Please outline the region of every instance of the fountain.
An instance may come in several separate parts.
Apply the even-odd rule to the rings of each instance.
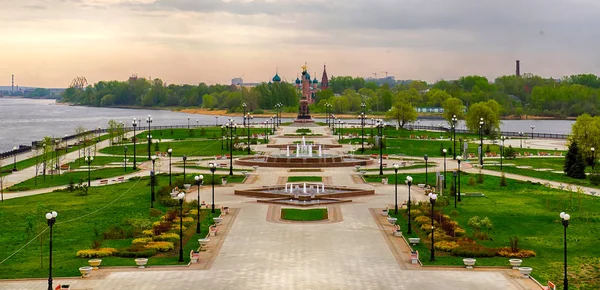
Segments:
[[[342,186],[330,186],[320,182],[289,182],[284,185],[268,186],[260,188],[241,190],[234,190],[234,195],[241,195],[262,198],[256,201],[263,203],[270,203],[301,206],[309,206],[349,202],[353,201],[345,198],[355,196],[373,195],[375,190],[368,190],[349,188]]]

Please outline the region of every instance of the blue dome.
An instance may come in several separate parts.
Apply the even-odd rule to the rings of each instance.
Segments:
[[[304,73],[304,77],[308,80],[310,81],[311,79],[310,75],[307,71],[305,75]]]
[[[276,74],[273,78],[272,81],[275,82],[281,82],[281,79],[277,73]]]
[[[301,83],[300,79],[297,78],[295,81],[296,84],[300,84]]]
[[[315,77],[312,82],[314,84],[318,84],[318,81]]]

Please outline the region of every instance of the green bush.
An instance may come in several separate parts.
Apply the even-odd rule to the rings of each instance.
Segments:
[[[135,248],[131,249],[132,248],[127,248],[129,249],[122,250],[115,254],[115,256],[119,257],[132,258],[146,258],[154,256],[157,252],[157,250],[155,249],[147,249],[139,250]]]
[[[588,175],[588,179],[589,179],[592,185],[600,185],[600,170],[596,169],[595,169]]]

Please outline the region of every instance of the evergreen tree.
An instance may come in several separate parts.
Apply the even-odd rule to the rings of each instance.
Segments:
[[[568,175],[570,170],[572,166],[576,162],[577,156],[579,153],[578,146],[576,141],[572,141],[569,147],[568,151],[565,157],[565,164],[563,168],[564,172]]]
[[[572,165],[567,175],[578,179],[586,179],[585,169],[586,165],[583,157],[581,153],[580,151],[576,158],[575,164]]]

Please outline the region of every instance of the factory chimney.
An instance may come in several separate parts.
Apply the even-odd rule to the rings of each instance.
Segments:
[[[518,77],[522,76],[520,74],[520,60],[516,60],[516,76]]]

